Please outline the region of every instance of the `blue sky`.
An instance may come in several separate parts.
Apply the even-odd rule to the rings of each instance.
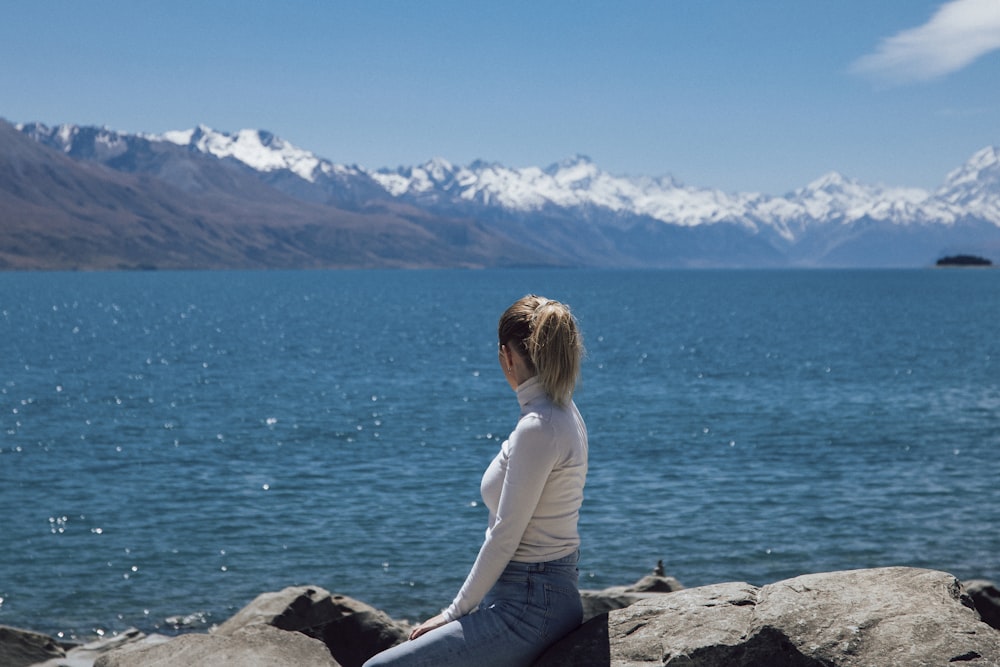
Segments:
[[[869,183],[935,188],[978,149],[1000,143],[1000,0],[680,0],[447,2],[436,0],[305,1],[7,0],[0,13],[0,116],[14,122],[97,124],[124,131],[161,132],[204,124],[220,130],[266,129],[331,161],[375,168],[417,164],[438,156],[460,165],[479,158],[515,167],[550,164],[577,154],[589,155],[604,170],[621,175],[671,175],[689,185],[781,195],[833,170]]]

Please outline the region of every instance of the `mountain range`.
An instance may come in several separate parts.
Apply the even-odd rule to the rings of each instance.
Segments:
[[[376,170],[331,162],[261,129],[226,133],[203,127],[160,134],[130,134],[93,126],[0,123],[0,269],[264,268],[607,267],[927,267],[942,255],[964,253],[1000,260],[1000,149],[987,146],[949,174],[936,191],[865,184],[832,172],[784,196],[728,192],[685,185],[670,177],[633,177],[608,174],[586,157],[576,156],[547,167],[514,168],[482,161],[459,167],[439,158],[418,166]]]

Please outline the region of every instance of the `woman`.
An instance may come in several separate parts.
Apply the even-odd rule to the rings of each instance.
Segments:
[[[579,372],[583,349],[578,325],[566,305],[530,294],[514,303],[500,318],[498,329],[500,366],[508,382],[517,395],[521,410],[518,424],[487,469],[481,483],[481,495],[490,512],[486,536],[471,571],[453,602],[441,613],[415,627],[408,640],[370,659],[364,667],[527,666],[548,646],[582,623],[582,608],[577,586],[579,542],[577,524],[587,470],[588,450],[586,427],[572,399]]]

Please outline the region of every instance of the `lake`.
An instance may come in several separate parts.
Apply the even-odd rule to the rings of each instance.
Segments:
[[[569,303],[579,320],[588,352],[576,400],[590,430],[590,471],[581,518],[581,586],[595,588],[632,583],[663,559],[667,572],[688,587],[737,579],[759,585],[809,572],[907,564],[1000,581],[1000,270],[926,270],[884,271],[579,271],[575,270],[259,272],[0,273],[0,545],[0,623],[81,639],[128,628],[172,633],[179,615],[195,630],[222,621],[262,592],[308,583],[363,600],[398,618],[421,620],[449,604],[476,556],[487,517],[478,493],[480,475],[517,420],[518,406],[496,363],[496,320],[509,303],[531,291]]]

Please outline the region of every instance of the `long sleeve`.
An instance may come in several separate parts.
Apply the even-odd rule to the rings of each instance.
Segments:
[[[498,505],[476,560],[464,584],[454,602],[445,612],[446,618],[452,620],[468,613],[478,605],[516,553],[526,528],[534,513],[555,461],[554,452],[551,446],[551,427],[530,416],[519,424],[518,428],[505,443],[484,477],[484,487],[497,481],[490,477],[501,476],[501,489]]]
[[[491,512],[486,535],[475,562],[457,596],[444,613],[446,619],[454,620],[475,609],[496,582],[510,561],[537,562],[557,559],[570,554],[580,546],[577,524],[587,469],[587,443],[586,428],[574,404],[564,407],[554,406],[533,377],[517,389],[522,410],[519,422],[484,474],[481,489],[484,502]]]

